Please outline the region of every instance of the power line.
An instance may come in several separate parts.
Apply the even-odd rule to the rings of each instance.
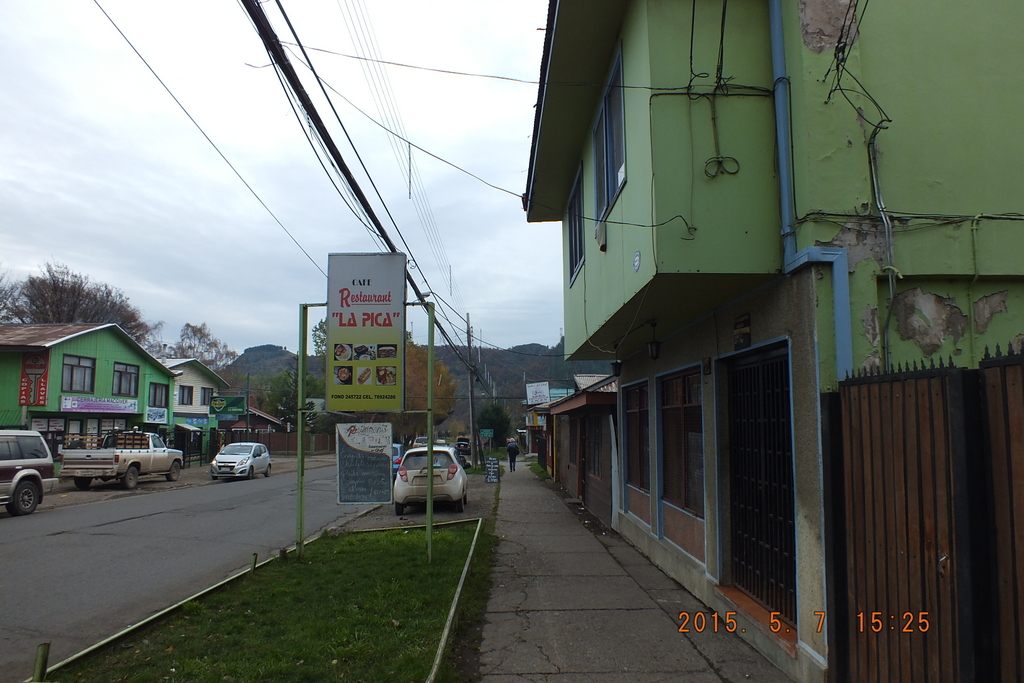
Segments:
[[[266,204],[198,123],[127,37],[112,18],[100,4],[98,0],[94,0],[95,4],[169,95],[217,153],[267,212],[313,265],[326,277],[326,273],[270,209]]]

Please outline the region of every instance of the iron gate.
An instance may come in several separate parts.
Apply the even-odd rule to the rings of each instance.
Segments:
[[[788,348],[783,346],[739,358],[731,363],[729,377],[729,406],[732,549],[732,583],[791,624],[796,624],[794,489]]]

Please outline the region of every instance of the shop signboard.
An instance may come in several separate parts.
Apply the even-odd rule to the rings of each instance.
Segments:
[[[139,412],[137,399],[126,399],[79,396],[61,396],[61,408],[62,412],[116,413],[126,414]]]
[[[404,410],[404,390],[406,259],[405,254],[330,254],[328,262],[327,366],[328,370],[326,409],[335,412],[394,412]]]
[[[211,415],[220,416],[237,415],[245,412],[245,397],[241,396],[233,397],[223,397],[219,396],[212,399],[209,407]]]
[[[338,504],[359,503],[392,503],[392,461],[391,457],[392,423],[348,423],[337,425]]]
[[[23,354],[19,391],[19,406],[45,406],[47,402],[48,364],[48,351],[43,352],[28,352]]]

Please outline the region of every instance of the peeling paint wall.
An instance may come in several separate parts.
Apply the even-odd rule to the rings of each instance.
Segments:
[[[825,242],[817,241],[816,246],[837,247],[847,249],[849,273],[853,273],[860,262],[869,259],[875,260],[879,268],[883,267],[886,250],[886,240],[879,223],[872,221],[848,222],[839,231],[832,240]]]
[[[815,53],[834,49],[838,40],[847,16],[850,12],[851,0],[799,0],[799,10],[801,21],[801,28],[804,44]],[[857,39],[858,30],[854,24],[852,43]]]
[[[973,321],[974,329],[977,334],[984,334],[996,313],[1006,313],[1008,309],[1006,305],[1008,290],[1003,290],[992,294],[981,297],[973,303]]]
[[[896,294],[892,304],[893,317],[897,323],[897,330],[901,339],[914,342],[920,347],[925,356],[931,356],[941,347],[946,337],[952,337],[954,345],[960,342],[967,330],[968,320],[956,303],[955,299],[922,291],[919,287]]]

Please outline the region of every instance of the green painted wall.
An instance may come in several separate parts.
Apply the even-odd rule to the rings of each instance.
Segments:
[[[49,349],[49,362],[47,406],[29,407],[30,414],[61,413],[61,395],[80,395],[101,398],[114,398],[137,399],[139,411],[136,417],[144,417],[149,393],[149,384],[153,382],[167,384],[173,389],[173,379],[161,364],[147,355],[140,353],[134,344],[124,339],[116,332],[105,329],[68,340]],[[16,410],[20,417],[21,410],[18,406],[18,388],[20,381],[22,352],[10,353],[0,353],[0,410],[5,417]],[[64,354],[96,358],[94,393],[61,392]],[[137,397],[117,396],[112,395],[114,362],[139,365],[139,393]],[[130,419],[132,415],[122,415]]]

